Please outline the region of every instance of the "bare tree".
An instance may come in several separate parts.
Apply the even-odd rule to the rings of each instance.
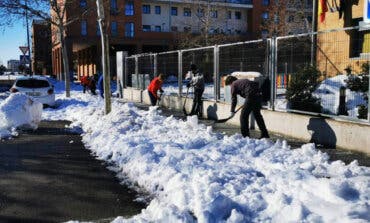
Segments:
[[[178,33],[178,44],[179,48],[186,48],[206,46],[218,44],[240,40],[242,37],[234,35],[229,35],[226,30],[221,29],[226,26],[228,19],[226,15],[219,13],[221,12],[228,13],[226,5],[224,6],[216,4],[212,1],[208,0],[194,0],[186,6],[191,9],[195,9],[192,16],[189,20],[183,22],[183,25],[189,29],[189,31],[181,32]]]
[[[66,10],[77,5],[80,2],[77,0],[34,0],[30,1],[24,0],[0,0],[0,15],[12,15],[17,18],[21,18],[24,14],[26,12],[32,17],[41,19],[46,21],[52,25],[52,29],[55,29],[57,37],[56,40],[60,43],[62,51],[64,74],[66,97],[70,97],[70,77],[71,71],[69,62],[69,58],[66,44],[65,40],[66,28],[71,24],[79,20],[79,19],[90,11],[87,7],[79,14],[75,16],[71,17],[67,17]],[[2,23],[7,25],[11,24],[11,21],[8,16]]]
[[[267,31],[267,35],[266,37],[287,35],[290,34],[294,34],[302,32],[307,32],[311,31],[311,22],[307,19],[307,15],[312,13],[309,4],[307,4],[305,0],[280,0],[278,1],[271,1],[271,3],[267,9],[266,13],[268,18],[263,19],[262,23],[260,27],[260,31]]]

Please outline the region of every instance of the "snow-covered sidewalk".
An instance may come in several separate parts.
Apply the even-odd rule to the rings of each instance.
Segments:
[[[356,162],[346,165],[340,161],[330,162],[327,155],[315,149],[314,144],[308,144],[299,149],[291,150],[285,141],[272,142],[268,140],[259,140],[244,138],[240,135],[226,136],[212,131],[212,128],[198,123],[195,117],[184,121],[161,115],[159,110],[153,107],[148,111],[140,110],[130,103],[113,102],[112,112],[108,115],[103,115],[103,99],[74,91],[71,98],[67,99],[60,95],[58,101],[60,105],[57,110],[48,109],[43,112],[43,119],[61,120],[60,119],[73,121],[71,128],[80,127],[84,130],[83,139],[86,146],[100,159],[108,162],[121,180],[153,195],[147,207],[140,214],[130,219],[119,217],[115,219],[115,223],[122,222],[370,222],[370,168],[359,166]]]

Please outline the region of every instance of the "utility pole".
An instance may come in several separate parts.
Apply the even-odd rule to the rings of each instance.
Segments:
[[[110,78],[109,57],[109,42],[105,27],[105,18],[103,0],[96,0],[97,7],[98,21],[101,33],[101,37],[102,57],[103,77],[104,87],[104,92],[105,110],[105,114],[109,114],[111,111],[111,99]]]

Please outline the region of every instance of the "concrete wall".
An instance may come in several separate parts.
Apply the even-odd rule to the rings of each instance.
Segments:
[[[269,131],[285,136],[295,138],[307,142],[313,142],[324,145],[350,150],[362,152],[370,154],[370,124],[366,123],[355,123],[312,116],[267,110],[263,110],[262,113]],[[204,101],[203,106],[204,116],[208,117],[225,118],[229,116],[230,112],[230,104],[218,102]],[[129,88],[124,90],[124,99],[135,102],[150,104],[149,97],[147,91],[143,91]],[[180,110],[182,110],[184,99],[177,96],[164,96],[160,104],[165,107]],[[240,111],[235,116],[235,117],[228,121],[228,124],[239,125]],[[188,99],[186,105],[187,111],[190,111],[192,103],[192,99]]]

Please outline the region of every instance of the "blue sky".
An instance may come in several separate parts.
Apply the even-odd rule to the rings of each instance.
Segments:
[[[19,51],[19,46],[27,46],[26,28],[23,21],[17,21],[19,22],[15,22],[12,26],[8,27],[0,27],[0,64],[5,64],[3,65],[7,66],[7,61],[11,59],[18,59],[19,61],[19,55],[23,54]]]

